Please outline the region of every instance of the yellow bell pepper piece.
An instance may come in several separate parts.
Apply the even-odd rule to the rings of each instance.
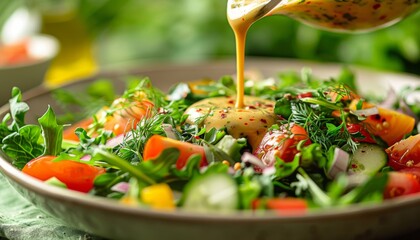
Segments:
[[[162,184],[158,184],[152,185],[142,189],[140,194],[142,202],[148,205],[152,208],[154,209],[165,210],[170,210],[175,209],[174,198],[173,193],[171,189],[167,184],[161,183]]]

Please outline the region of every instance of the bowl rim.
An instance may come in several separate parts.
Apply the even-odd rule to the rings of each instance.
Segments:
[[[418,206],[420,203],[420,194],[392,199],[387,200],[380,204],[358,204],[344,207],[344,208],[335,207],[328,209],[321,209],[318,211],[311,211],[302,215],[279,215],[274,213],[262,214],[255,214],[251,211],[245,211],[241,210],[226,214],[214,213],[205,212],[207,213],[179,210],[169,212],[149,209],[144,207],[124,205],[115,200],[97,196],[90,195],[49,185],[35,178],[25,174],[13,166],[7,159],[11,160],[0,151],[0,169],[8,179],[13,181],[28,190],[37,194],[59,201],[71,202],[75,204],[84,206],[91,209],[104,210],[113,213],[123,214],[127,216],[142,217],[150,219],[156,219],[176,221],[189,221],[193,222],[197,221],[212,222],[259,222],[263,221],[290,222],[305,222],[323,219],[333,219],[338,216],[343,217],[354,217],[369,214],[374,214],[391,211],[406,206]],[[382,73],[390,74],[395,77],[399,76],[407,78],[411,81],[419,77],[414,75],[401,73],[394,73],[357,67],[353,67],[357,70],[366,71],[373,73]],[[197,66],[197,63],[193,64],[171,64],[160,66],[141,69],[142,70],[158,71],[164,67],[175,68],[182,66],[188,67]],[[35,97],[39,95],[47,94],[53,90],[42,86],[35,89],[29,98]],[[69,86],[90,81],[98,76],[94,76],[77,81],[71,82],[61,86]],[[0,114],[4,114],[9,108],[8,103],[0,108]],[[315,62],[316,65],[329,66],[330,62],[326,64]],[[342,66],[342,64],[333,63],[331,66]],[[264,62],[264,59],[257,59],[256,62]],[[270,59],[267,61],[279,61],[279,59]],[[39,90],[38,94],[34,93]],[[205,64],[212,64],[208,62]]]

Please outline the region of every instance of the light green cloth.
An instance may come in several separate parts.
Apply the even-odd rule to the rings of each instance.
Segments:
[[[23,240],[74,240],[99,240],[101,238],[67,227],[54,218],[46,214],[34,206],[13,189],[2,174],[0,174],[0,239]]]

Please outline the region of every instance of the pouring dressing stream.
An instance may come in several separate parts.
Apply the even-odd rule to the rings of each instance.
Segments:
[[[385,0],[381,1],[373,0],[271,0],[229,0],[227,10],[228,20],[235,35],[236,42],[237,68],[237,91],[236,108],[240,109],[244,107],[244,75],[245,45],[246,35],[249,28],[253,23],[264,17],[274,15],[284,15],[310,25],[329,30],[338,31],[359,32],[372,30],[394,24],[419,8],[420,4],[420,0]]]

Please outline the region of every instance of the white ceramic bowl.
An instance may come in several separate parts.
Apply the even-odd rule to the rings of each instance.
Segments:
[[[45,73],[50,65],[52,59],[57,55],[59,48],[59,43],[54,37],[47,35],[34,35],[28,39],[28,53],[31,58],[36,59],[27,63],[4,66],[0,66],[0,105],[7,103],[11,95],[11,91],[14,86],[19,87],[24,92],[42,84],[44,80]]]

